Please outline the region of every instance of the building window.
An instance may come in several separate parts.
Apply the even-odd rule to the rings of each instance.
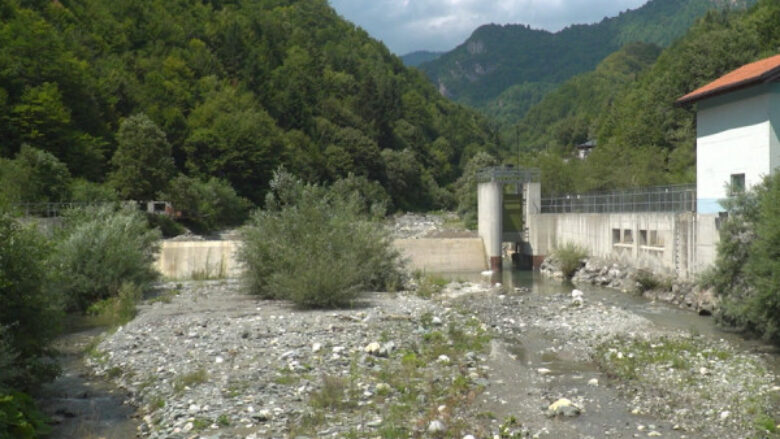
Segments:
[[[731,174],[730,183],[730,194],[733,195],[740,194],[745,192],[745,176],[744,172],[739,174]]]

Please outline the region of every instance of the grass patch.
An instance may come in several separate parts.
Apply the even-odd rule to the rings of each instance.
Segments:
[[[553,251],[553,255],[557,261],[559,268],[566,278],[570,278],[583,266],[583,261],[587,256],[587,251],[582,247],[572,243],[567,243],[562,246],[557,248]]]
[[[206,382],[209,376],[207,371],[202,368],[194,371],[183,375],[177,376],[174,380],[173,386],[174,392],[179,393],[183,391],[188,387],[192,387]]]
[[[416,295],[423,298],[429,299],[441,293],[442,289],[450,282],[446,278],[436,275],[426,274],[420,271],[416,271],[413,275],[418,282],[418,286],[415,292]]]
[[[136,307],[142,297],[142,293],[141,288],[134,284],[125,282],[120,288],[117,296],[107,298],[94,303],[87,308],[86,313],[91,319],[91,323],[97,326],[101,326],[116,327],[124,325],[133,319],[137,313]]]

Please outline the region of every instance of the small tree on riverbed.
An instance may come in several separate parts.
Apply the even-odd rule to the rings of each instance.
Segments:
[[[266,298],[288,299],[303,307],[334,307],[350,304],[362,291],[390,289],[400,281],[399,255],[391,245],[389,235],[381,223],[371,219],[365,204],[356,193],[345,195],[321,186],[304,183],[283,170],[275,172],[264,209],[256,211],[247,226],[242,229],[243,245],[239,252],[239,258],[245,265],[250,292]]]

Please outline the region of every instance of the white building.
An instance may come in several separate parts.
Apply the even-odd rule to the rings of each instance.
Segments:
[[[762,178],[780,167],[780,54],[744,66],[680,98],[677,102],[681,104],[698,103],[697,124],[697,208],[698,214],[714,214],[725,210],[718,201],[728,197],[727,184],[734,190],[745,190],[760,182]]]

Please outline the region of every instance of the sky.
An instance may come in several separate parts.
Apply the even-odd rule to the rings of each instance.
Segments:
[[[364,29],[373,37],[382,41],[396,54],[401,55],[418,50],[449,51],[464,41],[480,25],[491,23],[502,24],[528,24],[533,28],[557,31],[571,24],[599,22],[605,17],[615,16],[622,11],[639,7],[649,0],[330,0],[331,6],[343,17]]]

